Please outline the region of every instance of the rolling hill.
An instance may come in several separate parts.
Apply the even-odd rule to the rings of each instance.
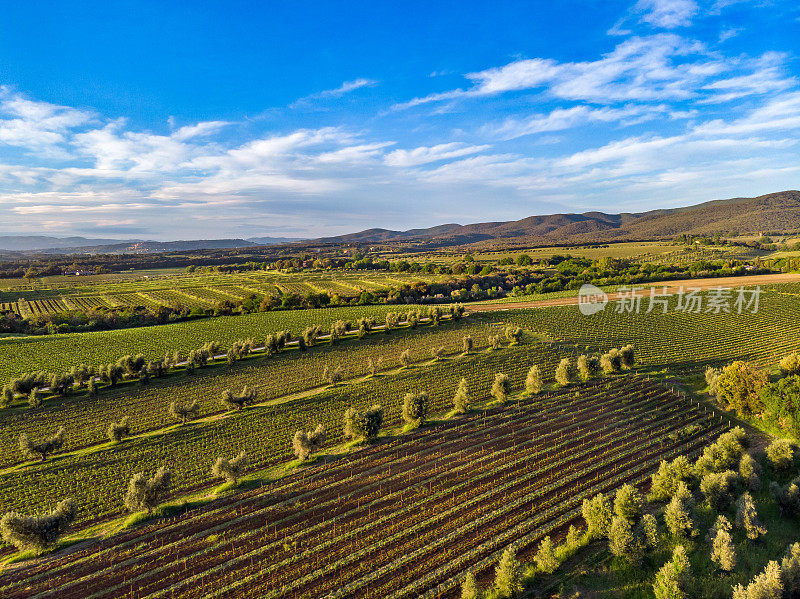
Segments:
[[[670,238],[680,234],[755,233],[766,231],[784,231],[800,229],[800,191],[791,190],[750,198],[738,198],[711,201],[692,206],[670,209],[659,209],[641,213],[608,214],[600,212],[573,213],[531,216],[517,221],[476,223],[467,225],[447,224],[424,229],[397,231],[382,229],[370,229],[356,233],[316,240],[320,243],[370,243],[415,242],[433,246],[467,245],[496,240],[507,240],[528,245],[541,245],[571,243],[602,242],[625,239],[634,240]]]

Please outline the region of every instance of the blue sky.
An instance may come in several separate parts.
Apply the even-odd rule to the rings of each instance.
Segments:
[[[682,0],[475,2],[87,2],[5,2],[0,23],[0,233],[72,234],[169,239],[269,236],[315,236],[350,232],[374,226],[400,228],[511,219],[548,212],[637,211],[799,188],[798,132],[800,128],[800,9],[796,1]]]

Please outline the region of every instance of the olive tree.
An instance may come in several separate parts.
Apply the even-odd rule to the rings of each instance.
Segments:
[[[377,439],[379,433],[383,423],[384,415],[383,408],[379,405],[374,405],[363,413],[350,406],[344,416],[344,438],[347,440],[361,440],[369,443]]]
[[[679,599],[687,597],[687,589],[691,574],[690,565],[685,549],[682,545],[677,545],[674,550],[671,558],[657,573],[653,585],[653,589],[656,599]]]
[[[780,598],[784,596],[784,589],[781,568],[777,561],[769,561],[763,572],[755,576],[748,586],[744,586],[738,583],[733,589],[732,599],[767,599]]]
[[[694,500],[686,483],[681,481],[678,485],[676,492],[665,509],[665,522],[672,535],[676,537],[690,537],[698,535],[695,526]]]
[[[323,378],[330,386],[334,386],[338,384],[342,381],[343,376],[343,372],[341,366],[337,366],[333,369],[327,366],[325,366],[323,370]]]
[[[549,535],[543,538],[541,542],[538,550],[534,557],[537,570],[550,574],[554,572],[559,567],[560,562],[556,556],[553,544]]]
[[[56,452],[62,448],[65,440],[65,428],[61,426],[55,434],[42,440],[37,442],[33,441],[25,434],[21,434],[19,439],[20,449],[22,453],[26,458],[31,459],[37,458],[44,462],[48,456]]]
[[[555,371],[554,378],[559,385],[564,387],[569,385],[573,379],[573,368],[571,360],[568,358],[562,358],[559,363]]]
[[[298,460],[303,461],[310,459],[314,452],[320,448],[325,443],[326,437],[326,432],[323,425],[319,424],[314,431],[310,431],[306,432],[301,430],[296,431],[292,443],[294,453]]]
[[[601,493],[596,495],[591,499],[584,499],[582,505],[582,515],[587,524],[587,534],[590,539],[597,539],[606,536],[612,520],[612,509],[610,500]]]
[[[578,371],[581,379],[585,382],[599,374],[600,368],[600,360],[595,356],[582,355],[578,357],[577,364]]]
[[[470,396],[466,379],[462,378],[459,383],[456,393],[453,399],[454,411],[458,414],[464,414],[470,411],[471,398]]]
[[[736,526],[744,530],[748,539],[754,540],[763,535],[767,532],[760,522],[758,516],[755,504],[749,492],[745,492],[737,502]]]
[[[228,459],[224,457],[218,457],[211,469],[212,476],[223,479],[227,482],[235,485],[238,481],[250,461],[246,452],[242,451],[235,458]]]
[[[107,432],[109,440],[118,444],[126,436],[130,436],[130,425],[128,417],[123,417],[119,423],[114,422],[110,423]]]
[[[525,382],[525,390],[528,395],[537,395],[543,390],[543,383],[540,368],[536,365],[532,365],[528,370]]]
[[[160,504],[169,492],[172,474],[168,468],[161,466],[152,477],[148,478],[144,472],[135,473],[130,480],[124,499],[125,507],[132,512],[146,511],[150,513]]]
[[[503,553],[495,571],[494,589],[498,598],[511,598],[523,590],[520,564],[513,549],[507,548]]]
[[[474,346],[474,342],[472,336],[467,335],[463,337],[462,344],[463,350],[463,354],[470,354],[473,350]]]
[[[729,530],[719,529],[713,537],[710,557],[712,562],[716,564],[717,568],[725,572],[730,572],[736,567],[736,553]]]
[[[787,439],[775,439],[767,448],[766,452],[767,457],[774,468],[779,471],[786,471],[793,465],[795,454],[795,444],[791,441]]]
[[[245,385],[239,395],[235,395],[228,389],[223,391],[220,398],[220,403],[229,410],[233,410],[240,411],[248,404],[254,403],[257,398],[257,390],[249,388]]]
[[[197,400],[194,400],[191,404],[183,404],[176,401],[171,402],[169,409],[169,414],[177,420],[180,420],[182,425],[185,425],[188,421],[198,417],[200,409]]]
[[[426,420],[430,410],[430,398],[427,392],[420,392],[416,393],[407,393],[404,398],[402,413],[402,417],[407,424],[415,426],[421,426]]]
[[[511,390],[511,385],[509,377],[502,373],[497,373],[491,388],[491,395],[498,401],[505,402]]]
[[[74,520],[77,512],[75,503],[69,498],[58,503],[54,510],[46,514],[40,515],[26,515],[15,512],[7,512],[0,520],[0,534],[5,542],[15,547],[20,551],[28,551],[41,552],[55,545],[60,537]]]

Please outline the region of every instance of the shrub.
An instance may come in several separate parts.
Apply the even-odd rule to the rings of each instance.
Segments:
[[[797,375],[800,374],[800,353],[795,352],[786,356],[780,360],[779,365],[785,376]]]
[[[578,372],[581,379],[585,382],[594,377],[600,372],[600,360],[595,356],[580,355],[577,361]]]
[[[612,554],[616,556],[624,559],[634,566],[641,561],[642,555],[642,549],[631,524],[627,519],[619,516],[615,516],[612,521],[608,531],[609,544],[609,548]]]
[[[616,493],[614,501],[614,512],[615,516],[625,519],[631,526],[635,525],[638,521],[641,515],[643,506],[643,499],[640,493],[630,484],[624,484]]]
[[[199,406],[196,399],[191,404],[182,404],[176,401],[171,402],[169,409],[169,414],[177,420],[180,420],[182,425],[185,425],[189,420],[196,419],[199,415]]]
[[[680,482],[690,483],[694,475],[694,470],[685,456],[679,456],[671,462],[661,460],[658,471],[652,475],[651,479],[652,483],[649,498],[650,501],[668,501],[675,493]]]
[[[653,589],[656,599],[680,599],[687,596],[686,591],[690,577],[690,564],[683,545],[677,545],[673,552],[672,558],[657,572],[653,586]]]
[[[505,402],[509,393],[511,390],[511,385],[509,377],[502,373],[497,373],[491,388],[491,394],[494,399],[501,402]]]
[[[39,552],[46,550],[56,544],[59,538],[73,521],[77,511],[75,504],[71,499],[65,499],[58,503],[55,509],[47,514],[30,516],[14,512],[7,512],[0,520],[0,533],[4,541],[22,551],[29,550]]]
[[[459,383],[456,393],[453,399],[453,405],[457,414],[464,414],[470,411],[471,398],[469,393],[466,379],[462,378]]]
[[[519,563],[514,550],[509,548],[504,551],[496,568],[494,587],[498,598],[510,598],[522,591],[522,580]]]
[[[445,351],[445,346],[436,347],[431,349],[431,355],[434,361],[440,361],[444,357]]]
[[[601,368],[605,374],[611,374],[620,371],[622,364],[621,357],[617,349],[611,349],[610,351],[602,355],[600,360]]]
[[[410,350],[406,349],[401,353],[400,360],[403,368],[409,368],[411,364]]]
[[[659,545],[658,522],[653,514],[645,514],[642,518],[640,523],[643,540],[646,547],[653,549]]]
[[[523,332],[521,328],[512,326],[508,326],[505,330],[505,335],[507,340],[509,341],[510,345],[517,345],[521,343],[523,338]]]
[[[405,395],[403,404],[402,417],[406,423],[415,426],[421,426],[425,421],[429,413],[430,407],[430,400],[429,395],[425,392],[409,393]]]
[[[376,439],[383,423],[384,413],[383,408],[379,405],[374,405],[370,409],[363,413],[351,407],[345,412],[344,419],[344,436],[346,440],[361,440],[367,442],[371,442]]]
[[[736,564],[736,554],[729,531],[721,529],[716,532],[712,542],[711,559],[721,571],[729,572],[733,570]]]
[[[315,451],[323,445],[326,439],[326,432],[323,425],[319,424],[314,431],[305,432],[301,430],[296,431],[295,435],[292,442],[294,452],[296,457],[301,461],[305,461],[309,459]]]
[[[229,459],[222,457],[218,457],[211,469],[212,476],[216,478],[221,478],[230,483],[236,484],[248,464],[249,460],[247,453],[242,450],[235,458]]]
[[[748,489],[755,492],[760,490],[761,486],[761,482],[760,478],[761,468],[759,464],[750,454],[746,452],[742,454],[739,464],[739,474]]]
[[[255,403],[257,397],[257,389],[250,389],[245,385],[239,395],[235,395],[228,389],[222,392],[220,400],[221,404],[231,410],[241,411],[247,404]]]
[[[749,492],[745,492],[737,502],[736,527],[744,529],[748,539],[755,540],[760,536],[766,534],[766,530],[759,521],[755,505]]]
[[[141,472],[133,475],[129,482],[128,489],[124,499],[124,503],[127,509],[132,512],[146,511],[150,513],[158,506],[169,491],[172,475],[170,470],[163,466],[149,479]]]
[[[461,588],[461,599],[480,599],[480,593],[475,576],[472,572],[468,572],[465,579],[462,583]]]
[[[753,364],[741,361],[735,361],[723,369],[716,381],[717,398],[727,403],[728,407],[735,410],[739,416],[750,416],[761,411],[762,404],[758,393],[767,383],[767,375]]]
[[[473,351],[474,343],[473,338],[469,335],[463,336],[463,341],[462,345],[464,354],[469,354]]]
[[[501,345],[501,339],[500,335],[491,335],[487,337],[491,349],[494,350],[500,349]]]
[[[26,434],[20,434],[20,449],[23,455],[29,459],[39,458],[43,462],[46,460],[47,456],[60,450],[64,444],[65,436],[65,428],[61,426],[55,434],[39,442],[32,442]]]
[[[633,368],[634,364],[634,349],[632,345],[628,344],[619,350],[619,354],[621,365],[624,369],[629,369]]]
[[[725,511],[733,500],[733,494],[737,491],[738,483],[738,476],[731,470],[723,472],[706,474],[701,481],[700,489],[711,507],[717,511]]]
[[[112,422],[109,426],[107,432],[109,440],[113,442],[118,443],[126,436],[130,435],[130,426],[128,417],[124,417],[119,423]]]
[[[767,448],[766,453],[769,460],[773,467],[779,471],[784,471],[789,469],[792,465],[794,461],[795,451],[795,447],[794,443],[787,439],[775,439]]]
[[[670,532],[677,537],[691,537],[697,534],[694,525],[694,500],[690,491],[684,482],[680,482],[675,493],[670,502],[665,509],[665,521]]]
[[[554,548],[550,536],[545,536],[541,542],[538,550],[534,557],[537,569],[542,572],[550,574],[554,572],[559,567],[560,563],[555,554]]]
[[[800,487],[798,479],[795,479],[784,486],[773,480],[770,484],[770,491],[772,492],[782,517],[793,517],[800,513]]]
[[[594,539],[601,538],[607,535],[612,519],[612,512],[610,500],[601,493],[596,495],[590,500],[584,499],[582,505],[582,515],[587,524],[587,534],[590,539]]]
[[[776,561],[770,561],[767,565],[762,573],[755,576],[751,583],[746,587],[739,584],[733,588],[733,599],[780,599],[783,595],[783,585],[780,567]]]
[[[568,386],[571,382],[573,378],[573,369],[571,361],[569,358],[562,358],[559,363],[555,371],[554,377],[557,383],[562,386]]]
[[[537,365],[532,365],[528,371],[525,382],[525,390],[528,395],[537,395],[542,391],[543,387],[541,372]]]
[[[336,368],[332,369],[327,366],[325,366],[323,370],[323,378],[330,386],[334,386],[338,384],[342,381],[343,375],[341,366],[337,366]]]
[[[794,543],[789,546],[781,563],[781,577],[784,587],[784,592],[790,597],[797,597],[800,592],[800,543]]]

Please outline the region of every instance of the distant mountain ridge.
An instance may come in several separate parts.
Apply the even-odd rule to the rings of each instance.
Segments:
[[[186,240],[182,241],[159,241],[132,239],[128,240],[76,237],[59,238],[48,236],[0,236],[0,251],[19,252],[68,253],[154,253],[172,251],[185,251],[205,249],[232,249],[293,242],[300,239],[292,238],[259,237],[247,239]]]
[[[534,245],[540,244],[605,242],[623,239],[650,239],[669,238],[682,234],[700,235],[724,232],[753,233],[774,230],[786,231],[800,229],[800,191],[789,190],[751,198],[737,198],[711,201],[687,207],[654,210],[641,213],[609,214],[595,211],[579,214],[571,213],[531,216],[516,221],[475,223],[466,225],[446,224],[424,229],[397,231],[376,228],[350,234],[313,240],[319,243],[360,243],[423,242],[439,246],[464,245],[493,240],[513,240]]]

